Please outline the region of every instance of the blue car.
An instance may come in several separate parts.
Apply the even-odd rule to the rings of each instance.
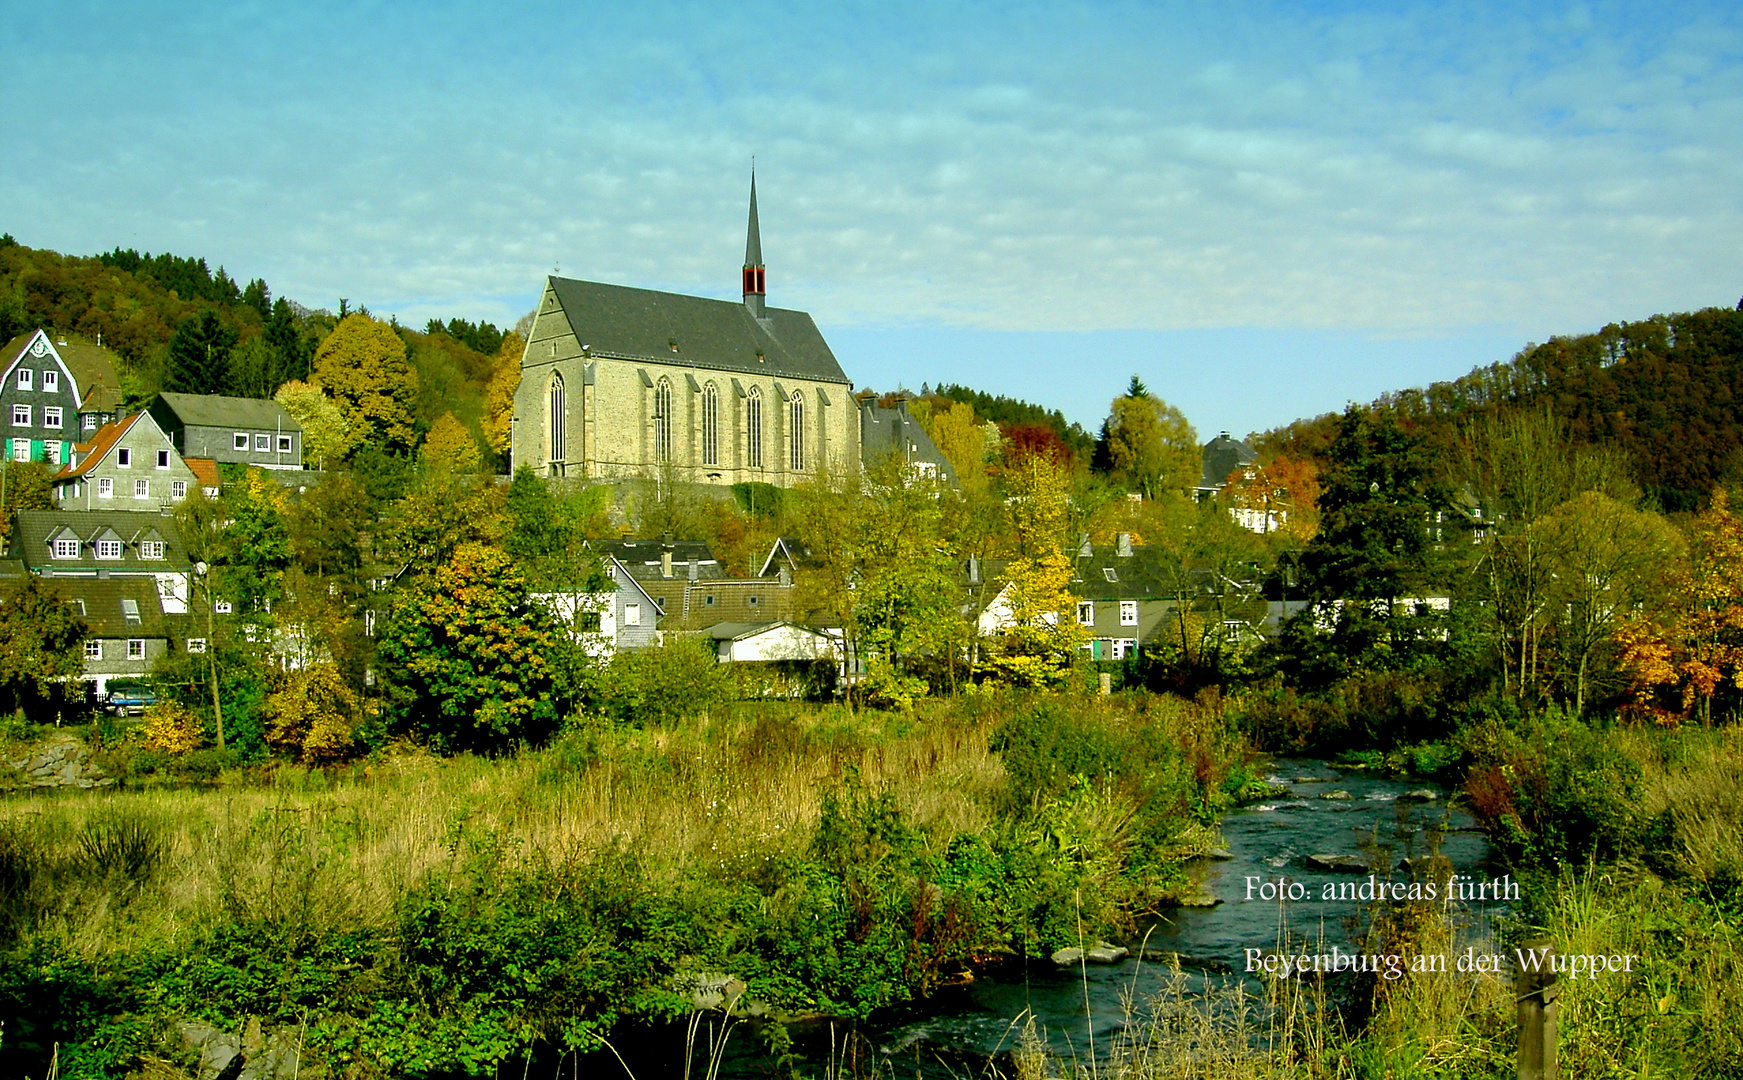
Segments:
[[[105,700],[105,708],[108,713],[118,716],[141,715],[148,706],[156,703],[156,696],[150,688],[138,684],[111,686]]]

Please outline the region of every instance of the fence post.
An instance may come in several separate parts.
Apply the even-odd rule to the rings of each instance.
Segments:
[[[1111,693],[1111,673],[1104,672],[1099,674],[1099,695],[1108,697]]]
[[[1518,1080],[1559,1080],[1557,1045],[1557,1017],[1558,977],[1549,965],[1554,953],[1552,943],[1544,937],[1524,942],[1520,952],[1540,952],[1544,956],[1536,971],[1527,970],[1522,964],[1517,974],[1517,1015],[1519,1027]]]

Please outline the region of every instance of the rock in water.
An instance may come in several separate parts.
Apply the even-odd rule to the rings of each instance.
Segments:
[[[1320,794],[1319,798],[1323,800],[1348,800],[1352,799],[1351,793],[1345,790],[1340,789]]]
[[[1437,801],[1439,797],[1437,792],[1425,788],[1410,791],[1399,795],[1397,801],[1404,802],[1428,802]]]
[[[1088,949],[1077,947],[1061,948],[1053,953],[1050,958],[1057,966],[1068,967],[1085,962],[1104,964],[1112,964],[1124,959],[1129,955],[1129,949],[1104,941],[1098,941]]]
[[[1307,857],[1306,866],[1310,869],[1333,873],[1345,873],[1360,874],[1370,872],[1368,861],[1360,856],[1336,854],[1314,854]]]

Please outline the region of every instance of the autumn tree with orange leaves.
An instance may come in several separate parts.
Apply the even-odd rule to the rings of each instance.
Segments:
[[[1730,510],[1726,491],[1717,488],[1707,509],[1696,517],[1689,528],[1689,555],[1674,569],[1666,603],[1659,617],[1642,616],[1625,626],[1619,635],[1623,668],[1630,678],[1633,701],[1626,711],[1671,726],[1691,716],[1710,724],[1718,701],[1720,714],[1734,712],[1743,698],[1743,525]]]

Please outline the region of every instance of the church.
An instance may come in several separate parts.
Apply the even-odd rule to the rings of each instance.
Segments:
[[[511,432],[511,466],[530,465],[540,476],[603,479],[642,477],[721,485],[755,480],[785,487],[820,474],[855,471],[860,463],[860,417],[852,386],[809,314],[768,306],[753,175],[740,303],[551,276],[547,278],[525,349]]]

